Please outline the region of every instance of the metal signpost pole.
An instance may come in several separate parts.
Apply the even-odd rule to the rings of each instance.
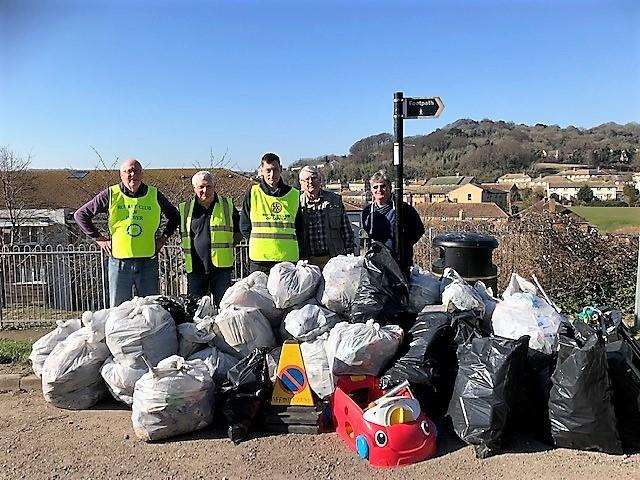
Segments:
[[[393,153],[393,161],[396,168],[395,210],[396,220],[395,243],[398,263],[402,266],[405,253],[403,248],[401,248],[401,242],[403,225],[403,211],[402,207],[403,195],[403,92],[394,92],[394,136],[395,134]]]
[[[440,97],[418,98],[403,97],[403,92],[394,92],[394,135],[393,162],[396,168],[395,210],[396,216],[395,242],[398,262],[403,266],[406,253],[401,246],[402,231],[404,230],[402,203],[403,199],[403,123],[404,119],[434,118],[439,116],[444,109],[444,105]]]
[[[640,236],[639,238],[638,255],[637,259],[638,263],[637,265],[636,286],[635,298],[634,315],[634,327],[640,327],[640,317],[639,319],[640,311]]]

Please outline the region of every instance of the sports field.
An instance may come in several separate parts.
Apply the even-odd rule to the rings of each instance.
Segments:
[[[610,232],[622,229],[631,231],[636,229],[640,230],[640,207],[597,207],[577,206],[571,208],[574,212],[584,218],[590,223],[595,224],[602,232]]]

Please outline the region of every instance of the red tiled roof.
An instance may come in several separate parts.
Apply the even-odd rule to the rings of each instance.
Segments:
[[[100,191],[120,181],[118,170],[91,170],[87,172],[67,169],[34,169],[24,173],[26,181],[31,187],[25,194],[24,202],[27,208],[66,208],[74,210],[88,201]],[[191,176],[201,169],[193,168],[180,168],[176,169],[144,169],[144,182],[157,187],[169,200],[176,204],[190,197],[193,192],[191,182]],[[254,182],[252,179],[227,169],[212,169],[216,191],[232,197],[236,206],[240,207],[245,193]]]
[[[494,203],[462,203],[441,202],[437,203],[424,203],[416,205],[415,207],[419,214],[426,218],[459,218],[461,210],[464,219],[507,219],[509,216],[498,206]]]
[[[509,192],[513,189],[518,190],[517,186],[515,184],[495,183],[483,183],[479,185],[484,189],[491,191],[496,191]]]

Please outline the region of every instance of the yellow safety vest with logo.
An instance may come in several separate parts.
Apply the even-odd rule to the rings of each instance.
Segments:
[[[108,226],[111,238],[113,257],[120,259],[153,257],[156,253],[155,238],[157,230],[160,225],[161,209],[157,199],[157,188],[147,185],[147,194],[141,197],[130,197],[122,193],[119,185],[114,185],[109,188],[109,199]]]
[[[218,196],[218,201],[215,203],[213,211],[210,217],[211,255],[212,265],[219,268],[225,268],[232,267],[234,263],[233,227],[232,212],[234,207],[231,197]],[[179,207],[181,219],[181,245],[184,255],[185,269],[187,273],[192,273],[193,269],[192,262],[192,245],[190,233],[190,229],[193,210],[195,203],[195,198],[193,197],[188,206],[185,202],[180,203]]]
[[[278,262],[285,261],[296,262],[299,258],[299,250],[295,227],[295,218],[299,208],[299,191],[293,187],[285,196],[277,197],[268,195],[257,185],[253,185],[251,189],[250,217],[251,223],[251,232],[249,242],[249,256],[252,261],[273,261]]]

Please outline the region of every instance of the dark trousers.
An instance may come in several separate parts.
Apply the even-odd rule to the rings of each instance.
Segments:
[[[280,262],[257,261],[250,260],[250,273],[255,273],[253,272],[259,271],[263,272],[269,275],[271,268],[275,265]]]
[[[215,268],[209,273],[187,273],[187,293],[192,296],[196,297],[200,297],[211,294],[213,298],[213,302],[218,306],[226,290],[230,287],[233,270],[233,268]]]

